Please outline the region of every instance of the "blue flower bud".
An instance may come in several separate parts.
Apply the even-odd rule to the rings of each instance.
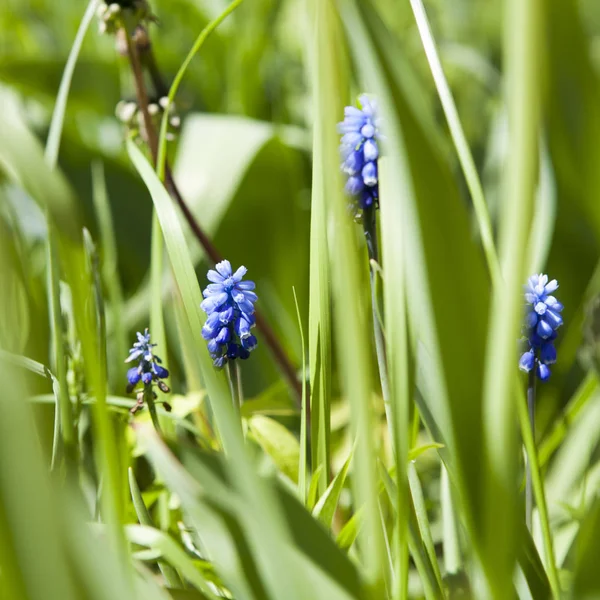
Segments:
[[[557,336],[557,329],[564,323],[560,313],[563,309],[563,305],[551,294],[559,288],[556,280],[548,281],[548,276],[544,274],[537,274],[530,277],[524,289],[525,300],[528,306],[525,318],[524,327],[528,345],[530,349],[522,355],[519,361],[519,367],[523,370],[529,372],[534,369],[539,379],[544,382],[549,378],[551,373],[548,365],[556,363],[557,353],[553,342]]]
[[[217,264],[214,270],[209,270],[207,276],[210,282],[203,292],[204,300],[201,305],[207,314],[207,319],[202,330],[202,335],[208,342],[208,349],[213,359],[213,365],[218,368],[224,367],[228,360],[239,358],[247,358],[250,352],[257,344],[256,338],[250,332],[255,323],[254,310],[254,303],[258,300],[258,296],[254,293],[255,283],[251,281],[244,281],[243,278],[247,271],[246,267],[240,266],[234,274],[230,262],[225,260]]]
[[[342,160],[342,170],[349,176],[345,186],[346,193],[353,198],[353,211],[357,217],[361,215],[363,209],[378,206],[378,184],[377,161],[380,155],[377,110],[376,104],[365,95],[359,97],[360,109],[353,106],[346,107],[344,111],[344,121],[338,124],[338,131],[343,134],[341,138],[340,149]],[[374,193],[366,193],[370,189],[374,189]]]

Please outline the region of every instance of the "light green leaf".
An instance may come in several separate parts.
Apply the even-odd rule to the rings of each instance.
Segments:
[[[295,436],[288,431],[288,429],[273,419],[262,415],[253,415],[248,420],[249,429],[253,436],[266,453],[270,456],[281,472],[291,479],[292,482],[297,483],[298,479],[299,449],[299,443]]]

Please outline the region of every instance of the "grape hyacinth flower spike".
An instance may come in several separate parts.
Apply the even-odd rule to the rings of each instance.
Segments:
[[[379,143],[380,137],[378,128],[377,105],[367,95],[363,94],[359,98],[360,109],[354,106],[347,106],[344,111],[344,120],[338,124],[338,132],[342,134],[340,148],[342,160],[342,169],[348,177],[345,188],[348,195],[352,197],[351,208],[355,218],[359,220],[366,209],[378,207],[379,198],[378,181],[378,160],[380,153]]]
[[[557,355],[554,342],[557,336],[557,329],[564,323],[561,314],[564,306],[551,294],[559,287],[556,280],[548,281],[548,276],[544,274],[537,274],[530,277],[527,284],[524,288],[527,307],[524,330],[527,340],[528,350],[522,354],[519,363],[519,368],[527,373],[534,370],[541,381],[547,381],[551,374],[549,366],[555,363]]]
[[[215,367],[221,368],[230,360],[239,359],[247,359],[257,345],[257,339],[250,331],[255,326],[254,305],[258,298],[254,292],[255,282],[242,280],[247,271],[246,267],[240,266],[234,273],[229,260],[223,260],[207,273],[207,277],[210,282],[203,292],[204,299],[200,307],[207,313],[207,319],[202,329],[202,335],[208,343],[208,348]]]
[[[153,384],[156,384],[163,393],[168,393],[170,389],[163,380],[169,376],[168,370],[162,366],[162,360],[154,354],[153,349],[156,345],[151,342],[151,335],[146,327],[144,334],[137,332],[137,341],[130,350],[129,355],[125,361],[127,364],[136,360],[138,364],[128,370],[127,375],[128,382],[127,389],[127,393],[131,393],[140,382],[144,385],[137,393],[137,404],[131,409],[132,415],[143,406],[144,400],[152,399],[156,399],[156,394],[152,391]],[[166,410],[170,410],[170,405],[165,402],[164,406]]]

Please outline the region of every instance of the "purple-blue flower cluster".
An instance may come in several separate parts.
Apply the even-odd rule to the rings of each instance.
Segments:
[[[348,176],[345,190],[353,199],[353,209],[356,217],[360,217],[363,211],[371,207],[377,208],[379,199],[378,182],[378,160],[380,152],[378,141],[379,140],[377,105],[364,94],[359,97],[360,109],[353,106],[346,107],[344,111],[344,120],[338,124],[338,130],[342,135],[340,149],[342,160],[342,169]]]
[[[160,388],[168,391],[168,387],[161,381],[169,376],[168,370],[161,365],[162,360],[153,353],[153,348],[157,345],[150,342],[151,336],[146,327],[144,334],[137,332],[137,340],[131,349],[128,358],[124,361],[127,363],[137,360],[138,365],[129,369],[127,373],[128,384],[126,393],[130,393],[141,380],[145,387],[150,385],[154,382],[158,383]]]
[[[257,339],[250,331],[255,326],[254,304],[258,298],[254,291],[255,283],[251,281],[241,281],[248,270],[244,266],[240,267],[233,273],[230,261],[224,260],[215,266],[215,270],[208,270],[207,277],[210,283],[203,292],[204,300],[200,306],[207,314],[207,319],[202,329],[202,335],[208,342],[208,348],[215,367],[222,368],[228,361],[236,358],[247,359],[257,344]]]
[[[557,355],[554,342],[557,336],[557,329],[564,323],[561,314],[564,306],[551,294],[559,287],[556,280],[548,281],[548,276],[544,274],[530,276],[527,284],[524,288],[527,311],[525,319],[525,333],[527,337],[528,350],[523,353],[519,361],[519,368],[525,372],[529,372],[535,369],[540,380],[545,381],[550,377],[551,372],[548,365],[555,364]]]

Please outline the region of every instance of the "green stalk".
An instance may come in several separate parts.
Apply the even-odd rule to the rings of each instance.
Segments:
[[[77,454],[77,437],[73,417],[73,411],[68,389],[66,360],[63,333],[62,317],[60,305],[59,270],[54,225],[48,214],[47,221],[48,234],[47,243],[48,279],[50,312],[50,322],[54,362],[52,369],[56,375],[59,384],[58,397],[59,403],[60,427],[54,430],[61,436],[64,443],[64,450],[68,458],[75,458]]]
[[[144,385],[144,392],[143,390],[144,399],[149,411],[153,425],[158,434],[162,437],[162,431],[157,413],[153,390],[152,389],[152,384]]]
[[[482,186],[478,175],[476,166],[463,129],[453,97],[443,70],[436,45],[422,0],[410,0],[420,36],[442,106],[472,200],[481,235],[481,239],[488,267],[493,284],[497,286],[501,284],[502,278],[495,247],[492,227]]]
[[[554,598],[558,600],[561,596],[558,571],[556,564],[545,494],[538,459],[529,413],[522,394],[519,394],[517,403],[519,423],[529,462],[529,471],[531,475],[531,483],[534,492],[539,514],[546,561],[545,565]]]
[[[387,370],[384,335],[381,322],[379,316],[379,300],[377,292],[377,272],[371,261],[378,265],[380,261],[378,245],[377,229],[376,208],[372,206],[363,211],[363,225],[368,253],[370,268],[370,282],[374,335],[377,359],[382,392],[388,425],[392,423],[389,413],[390,407],[389,403],[390,399],[389,384]],[[393,443],[393,435],[391,439]]]
[[[168,103],[165,108],[160,127],[158,143],[158,154],[156,167],[156,171],[160,179],[164,180],[165,176],[166,154],[166,139],[169,117],[169,108],[174,100],[176,93],[188,67],[194,57],[209,36],[244,0],[233,0],[229,6],[216,18],[212,21],[202,30],[188,54],[179,69],[171,85],[168,95]]]

